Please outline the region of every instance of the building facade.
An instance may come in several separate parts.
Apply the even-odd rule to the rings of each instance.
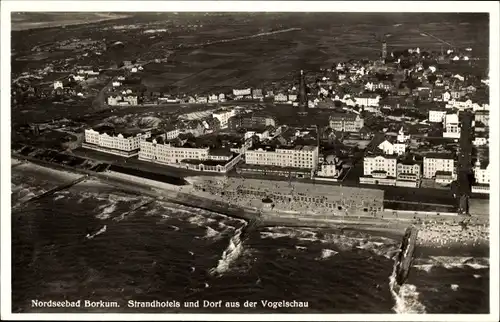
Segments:
[[[271,116],[260,115],[254,114],[250,115],[238,115],[231,117],[228,121],[228,128],[231,130],[237,130],[238,128],[251,129],[268,127],[269,126],[276,127],[277,124],[275,118]]]
[[[441,171],[448,173],[450,173],[452,177],[456,177],[455,161],[453,155],[441,154],[430,154],[425,156],[423,160],[423,177],[431,179],[436,177],[436,172]]]
[[[168,140],[172,140],[176,138],[180,135],[181,131],[178,129],[175,129],[168,131],[165,133],[167,141]]]
[[[368,93],[355,97],[354,100],[355,104],[361,106],[371,106],[375,107],[379,106],[380,98],[380,96],[375,94]]]
[[[407,161],[397,162],[397,177],[398,179],[403,177],[406,179],[409,177],[406,175],[413,175],[417,181],[421,178],[421,166],[420,164],[416,162]]]
[[[85,129],[85,140],[82,146],[86,148],[117,155],[128,157],[139,155],[140,143],[151,136],[151,132],[150,131],[134,134],[116,134],[112,131],[108,131],[109,134],[105,132],[101,133],[92,129]]]
[[[429,122],[434,123],[442,123],[447,113],[445,110],[429,110],[429,116],[428,118]]]
[[[209,148],[200,148],[178,147],[172,146],[171,144],[167,143],[159,138],[154,138],[156,139],[142,141],[140,145],[139,160],[149,161],[166,164],[179,164],[182,160],[187,159],[207,160],[208,156]]]
[[[490,164],[488,163],[484,163],[476,162],[475,166],[473,169],[475,179],[476,183],[481,184],[489,185],[490,183]]]
[[[226,111],[222,111],[216,112],[212,114],[213,118],[215,118],[219,120],[221,129],[225,129],[228,128],[228,122],[231,117],[235,116],[236,113],[234,109],[232,110]]]
[[[294,147],[281,148],[265,147],[258,147],[247,150],[245,156],[245,163],[251,165],[271,166],[310,169],[317,169],[319,152],[317,146],[296,146]]]
[[[489,126],[489,111],[487,110],[479,110],[481,111],[476,111],[474,115],[474,119],[476,122],[480,122],[487,126]]]
[[[330,117],[329,125],[330,123],[330,128],[336,131],[349,132],[359,132],[364,125],[364,120],[357,114],[336,114],[331,116]]]
[[[458,116],[458,114],[446,114],[444,118],[444,128],[443,137],[446,138],[450,138],[459,139],[461,131],[460,124]]]
[[[397,158],[394,156],[387,156],[375,155],[373,156],[365,156],[363,162],[363,170],[364,176],[375,176],[396,178],[397,172]]]
[[[232,152],[228,149],[223,149],[211,150],[208,148],[177,147],[170,144],[165,141],[165,135],[161,135],[147,140],[141,141],[139,156],[139,160],[171,165],[195,171],[221,172],[224,173],[232,169],[242,158],[241,154]]]

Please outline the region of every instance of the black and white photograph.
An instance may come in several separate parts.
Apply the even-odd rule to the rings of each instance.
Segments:
[[[2,318],[17,319],[137,319],[144,314],[154,314],[147,318],[214,320],[231,316],[237,319],[347,320],[347,313],[363,320],[443,320],[498,321],[498,132],[498,2],[343,2],[107,1],[2,1],[2,101],[1,105],[2,229]]]

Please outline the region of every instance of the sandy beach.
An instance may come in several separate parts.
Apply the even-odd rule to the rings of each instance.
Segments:
[[[221,194],[219,190],[210,190],[207,185],[206,191],[195,189],[195,184],[200,184],[199,177],[186,178],[191,184],[180,186],[160,182],[111,171],[107,171],[96,176],[100,181],[123,189],[161,199],[165,198],[173,202],[204,208],[218,208],[214,211],[224,210],[230,214],[241,214],[240,218],[252,218],[256,213],[260,213],[261,225],[265,226],[278,225],[340,228],[367,230],[395,235],[402,235],[406,227],[413,224],[419,228],[418,243],[423,246],[446,248],[460,244],[472,246],[489,244],[489,224],[482,221],[478,223],[472,220],[465,226],[461,225],[458,217],[442,216],[438,219],[423,219],[408,215],[395,216],[394,212],[374,211],[368,213],[350,208],[346,211],[336,211],[325,207],[306,205],[296,202],[275,201],[272,206],[263,207],[262,198],[243,194],[229,197]],[[32,170],[36,169],[43,172],[68,178],[75,176],[72,172],[52,169],[38,165],[27,163],[26,168]]]
[[[185,179],[195,185],[202,185],[204,189],[194,189],[189,192],[204,198],[212,198],[219,201],[225,201],[234,205],[245,206],[260,210],[265,218],[265,222],[278,224],[283,223],[294,226],[305,225],[327,227],[335,226],[352,227],[358,229],[368,229],[402,235],[406,227],[413,224],[419,227],[418,244],[425,246],[448,248],[461,244],[469,246],[484,245],[489,243],[489,225],[488,217],[484,214],[466,219],[467,224],[463,226],[464,217],[455,215],[446,216],[424,215],[416,217],[413,213],[399,213],[391,211],[377,210],[373,209],[367,212],[352,204],[342,203],[343,210],[327,208],[318,203],[273,199],[270,208],[263,205],[262,197],[243,193],[239,193],[228,198],[223,192],[225,188],[224,180],[238,181],[238,179],[195,177]],[[248,179],[241,179],[240,186],[248,187],[252,185]],[[262,188],[264,193],[269,193],[269,188]]]

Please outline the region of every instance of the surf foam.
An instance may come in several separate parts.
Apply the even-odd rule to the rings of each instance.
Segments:
[[[224,251],[218,263],[217,267],[210,270],[211,275],[218,274],[222,274],[229,270],[231,264],[238,258],[241,253],[243,249],[243,244],[240,238],[243,230],[246,226],[242,226],[235,231],[235,235],[230,239],[228,247]]]

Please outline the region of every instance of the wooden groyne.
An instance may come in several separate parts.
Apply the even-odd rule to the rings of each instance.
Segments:
[[[69,188],[77,184],[82,182],[88,178],[87,174],[70,182],[56,187],[49,190],[39,195],[29,199],[22,203],[26,204],[43,198],[51,195],[59,191],[61,191]]]
[[[113,220],[118,221],[118,220],[122,220],[131,213],[137,210],[155,202],[159,199],[157,198],[151,198],[151,199],[141,203],[137,205],[132,207],[130,210],[125,212],[118,216],[113,217]]]

